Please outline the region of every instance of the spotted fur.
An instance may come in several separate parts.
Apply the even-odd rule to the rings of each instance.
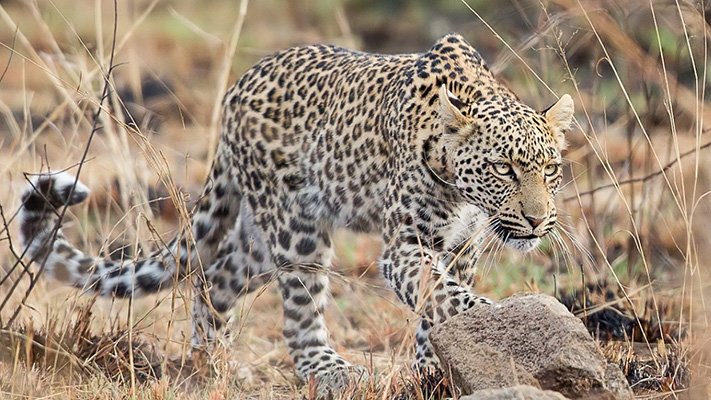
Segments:
[[[236,299],[275,278],[280,285],[284,307],[284,335],[300,378],[313,376],[337,386],[343,384],[344,374],[352,365],[331,348],[323,316],[328,294],[328,272],[333,254],[331,236],[336,228],[382,234],[384,248],[379,263],[383,276],[401,300],[423,317],[416,336],[416,362],[422,369],[439,367],[427,336],[432,326],[478,303],[490,303],[472,292],[477,250],[492,237],[522,251],[532,250],[557,221],[554,200],[561,178],[561,152],[573,112],[573,102],[567,94],[545,112],[538,112],[519,102],[513,93],[494,78],[477,52],[459,35],[446,35],[424,54],[374,55],[321,44],[292,48],[265,58],[247,72],[224,96],[221,141],[202,197],[195,209],[190,238],[177,239],[144,259],[117,261],[88,256],[67,242],[60,230],[52,242],[57,207],[82,201],[89,193],[81,183],[72,192],[73,178],[63,175],[41,175],[23,195],[22,237],[31,258],[43,262],[47,273],[60,281],[106,296],[136,296],[171,287],[176,278],[191,269],[198,292],[193,309],[193,345],[200,348],[210,343]]]

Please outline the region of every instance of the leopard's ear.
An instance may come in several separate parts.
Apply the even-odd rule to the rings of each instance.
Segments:
[[[443,84],[439,90],[440,115],[441,117],[443,126],[445,127],[445,132],[456,133],[462,128],[471,124],[471,120],[464,115],[462,111],[466,106],[466,104],[460,100],[445,87],[447,86]]]
[[[543,113],[561,148],[565,146],[565,134],[572,126],[574,114],[574,103],[570,95],[564,94],[559,100],[545,111]]]

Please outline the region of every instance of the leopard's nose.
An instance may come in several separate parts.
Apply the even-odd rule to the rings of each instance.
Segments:
[[[533,229],[534,229],[541,225],[545,220],[545,218],[540,217],[536,216],[532,216],[524,215],[524,217],[529,223]]]

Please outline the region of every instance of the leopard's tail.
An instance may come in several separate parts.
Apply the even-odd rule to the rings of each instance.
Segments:
[[[30,259],[40,265],[45,274],[65,283],[104,296],[116,295],[120,297],[139,296],[171,287],[175,276],[177,262],[174,253],[180,245],[177,239],[170,243],[165,250],[156,252],[144,259],[118,261],[88,256],[68,242],[57,224],[62,206],[78,204],[89,196],[89,188],[67,173],[54,173],[37,176],[23,194],[20,218],[20,229],[23,248]]]

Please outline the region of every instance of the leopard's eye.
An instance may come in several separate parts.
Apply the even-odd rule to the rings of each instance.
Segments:
[[[515,174],[513,168],[510,164],[503,162],[497,162],[492,164],[492,168],[495,173],[502,176],[513,177]]]
[[[546,177],[553,177],[557,175],[561,166],[558,164],[548,164],[544,169],[544,173]]]

